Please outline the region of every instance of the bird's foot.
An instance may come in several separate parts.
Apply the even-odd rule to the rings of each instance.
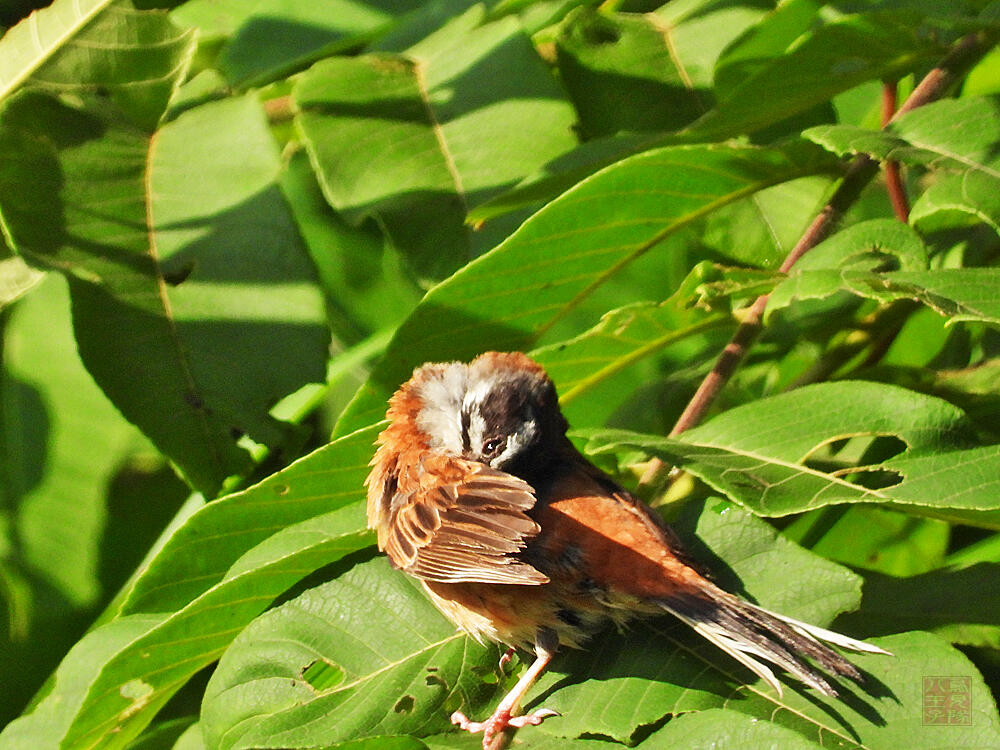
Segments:
[[[484,750],[488,748],[496,735],[502,732],[509,727],[520,728],[531,725],[539,725],[547,718],[559,715],[557,711],[543,708],[528,714],[512,717],[509,710],[499,710],[483,722],[470,721],[461,711],[455,711],[451,716],[451,722],[463,730],[472,733],[483,732],[483,746]]]

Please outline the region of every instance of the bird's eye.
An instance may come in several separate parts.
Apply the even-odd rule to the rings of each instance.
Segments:
[[[491,458],[499,454],[506,446],[506,439],[500,438],[494,438],[485,442],[482,447],[482,455]]]

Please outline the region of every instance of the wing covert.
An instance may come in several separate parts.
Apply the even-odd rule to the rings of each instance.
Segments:
[[[504,584],[535,585],[546,583],[549,579],[532,566],[514,557],[541,528],[526,513],[536,502],[532,487],[521,479],[473,461],[439,455],[425,457],[416,472],[402,471],[398,477],[385,536],[380,540],[392,562],[401,569],[421,579],[442,583],[474,582]]]

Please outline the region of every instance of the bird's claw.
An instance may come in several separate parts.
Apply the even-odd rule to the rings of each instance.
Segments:
[[[513,647],[509,647],[504,653],[499,660],[498,665],[501,672],[505,672],[505,668],[512,660],[515,650]]]
[[[555,711],[550,709],[542,708],[531,713],[512,717],[508,712],[498,712],[485,721],[479,722],[470,721],[461,711],[455,711],[450,718],[451,722],[463,730],[472,733],[483,733],[483,747],[487,749],[495,736],[509,727],[520,728],[541,724],[546,718],[560,715]]]
[[[557,711],[543,708],[529,714],[512,717],[508,720],[508,725],[516,728],[520,728],[531,725],[532,726],[539,725],[547,718],[560,715]]]

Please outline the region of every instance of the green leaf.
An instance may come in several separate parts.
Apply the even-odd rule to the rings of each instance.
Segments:
[[[194,35],[177,28],[164,13],[137,11],[127,1],[107,2],[58,0],[49,7],[26,18],[6,35],[0,43],[0,102],[26,83],[61,93],[76,91],[93,92],[109,99],[136,122],[147,128],[155,127],[178,81],[183,75],[194,49]]]
[[[139,738],[128,745],[127,750],[176,750],[179,739],[187,732],[197,725],[197,718],[193,716],[159,722],[150,728]]]
[[[370,428],[334,441],[248,489],[208,504],[173,534],[135,582],[121,608],[123,614],[178,610],[220,583],[234,564],[251,550],[285,528],[338,509],[361,506],[365,496],[363,482],[370,470],[369,465],[378,428]],[[365,527],[359,514],[357,531]]]
[[[476,235],[464,224],[468,208],[486,200],[573,146],[573,111],[514,18],[481,25],[482,7],[473,9],[402,55],[381,54],[323,60],[311,69],[296,85],[297,122],[328,201],[353,225],[374,217],[423,278],[440,278],[499,239],[489,233]]]
[[[601,169],[635,154],[662,144],[663,137],[647,134],[618,134],[614,136],[587,141],[546,163],[540,169],[526,177],[513,187],[469,210],[466,222],[473,225],[525,208],[539,207]]]
[[[706,262],[696,266],[675,293],[662,303],[640,302],[607,312],[596,326],[572,339],[536,349],[530,355],[544,367],[550,376],[559,385],[561,405],[572,424],[575,410],[572,405],[581,397],[599,401],[607,412],[621,403],[603,387],[610,381],[620,382],[617,376],[633,367],[636,363],[688,338],[716,329],[729,327],[732,318],[727,314],[695,305],[702,284],[723,279],[723,273]],[[623,397],[635,388],[615,388]],[[590,409],[589,420],[600,421]],[[595,389],[599,392],[596,397],[591,395]]]
[[[338,424],[337,434],[375,422],[384,412],[386,399],[415,366],[427,361],[465,359],[485,349],[529,349],[550,328],[617,272],[671,235],[726,204],[775,184],[822,170],[825,163],[813,161],[814,152],[800,150],[794,144],[784,149],[766,149],[732,145],[669,147],[634,156],[594,175],[539,211],[497,249],[470,264],[431,291],[398,329],[385,357]]]
[[[76,606],[93,605],[100,593],[98,574],[100,543],[106,516],[105,499],[107,486],[127,454],[142,444],[141,435],[123,419],[96,386],[81,365],[71,333],[68,298],[63,282],[52,276],[16,308],[5,333],[3,400],[3,485],[7,509],[11,509],[18,540],[17,553],[26,569],[43,578]],[[99,443],[101,450],[91,455],[90,448]]]
[[[317,271],[326,296],[331,323],[337,336],[343,341],[352,343],[373,332],[396,326],[419,301],[421,291],[408,273],[398,252],[388,244],[375,227],[367,226],[357,228],[348,225],[325,201],[305,153],[300,151],[293,156],[281,176],[281,185]]]
[[[26,264],[24,260],[17,256],[0,259],[0,310],[18,299],[31,290],[42,281],[45,273]]]
[[[1000,270],[991,268],[950,268],[921,271],[892,271],[884,273],[850,270],[794,271],[788,280],[778,286],[769,301],[769,312],[789,305],[796,299],[824,298],[842,290],[884,303],[900,299],[913,299],[927,306],[953,323],[960,321],[973,321],[1000,325],[1000,302],[995,291],[1000,287]]]
[[[979,170],[996,177],[999,160],[995,145],[1000,141],[1000,99],[993,97],[971,97],[959,99],[946,99],[917,108],[901,116],[883,130],[874,131],[848,125],[832,125],[820,126],[804,131],[805,137],[840,155],[865,153],[882,160],[892,160],[910,164],[926,165],[932,168],[970,169]]]
[[[91,631],[75,648],[80,660],[66,659],[57,672],[55,686],[32,714],[12,724],[0,738],[0,749],[30,746],[59,746],[69,748],[118,748],[137,736],[168,698],[200,669],[217,659],[236,635],[278,595],[309,572],[371,544],[370,534],[359,530],[357,507],[348,506],[285,528],[252,549],[229,570],[224,579],[207,589],[201,596],[176,612],[153,615],[127,615]],[[104,650],[105,632],[119,633],[125,622],[144,626]],[[197,513],[188,522],[188,527],[201,523]]]
[[[113,658],[115,654],[165,621],[167,614],[145,614],[116,620],[92,631],[69,651],[55,675],[54,683],[46,697],[34,708],[33,712],[10,723],[0,733],[0,750],[20,750],[26,747],[66,747],[62,743],[65,731],[75,712],[79,710],[94,672],[94,666]]]
[[[703,79],[696,85],[677,59],[666,27],[659,27],[654,15],[607,14],[595,9],[582,9],[570,16],[560,30],[556,45],[560,75],[576,105],[582,133],[587,139],[627,131],[637,132],[675,130],[689,123],[705,112],[712,103],[706,88],[710,81]]]
[[[679,465],[759,515],[782,516],[833,504],[863,502],[885,503],[904,511],[991,527],[1000,527],[1000,446],[974,447],[970,423],[958,409],[946,402],[893,386],[858,381],[817,384],[733,408],[675,439],[610,431],[593,434],[591,451],[602,452],[624,448],[644,450]],[[859,461],[837,457],[838,441],[856,437],[864,447],[874,439],[888,436],[903,442],[907,449],[885,461],[856,467]],[[816,461],[828,461],[836,470],[828,473],[815,466]]]
[[[824,508],[798,517],[782,531],[785,536],[827,558],[855,567],[901,577],[926,572],[942,564],[948,545],[951,527],[942,521],[914,517],[878,507],[861,505]]]
[[[206,690],[202,721],[208,746],[221,749],[330,746],[348,740],[406,733],[417,737],[449,728],[448,714],[462,706],[482,711],[496,686],[498,650],[482,648],[439,615],[419,585],[381,559],[357,565],[333,581],[310,590],[260,617],[234,642],[221,661]],[[324,666],[322,679],[317,679],[317,666]]]
[[[211,37],[228,36],[215,62],[230,84],[237,87],[257,86],[303,68],[322,57],[347,51],[372,39],[397,24],[399,15],[420,5],[415,2],[384,0],[380,2],[359,2],[355,0],[334,0],[316,4],[295,2],[291,0],[193,0],[183,4],[172,15],[183,24],[201,28]]]
[[[762,268],[777,269],[807,228],[808,224],[820,209],[829,191],[832,180],[826,176],[812,176],[770,187],[713,213],[708,219],[702,238],[703,243],[724,258]]]
[[[1000,649],[1000,593],[995,585],[1000,568],[996,562],[980,562],[964,568],[937,570],[906,578],[872,573],[866,576],[863,600],[859,611],[846,614],[837,622],[852,631],[872,636],[914,629],[932,631],[954,643]]]
[[[963,655],[934,635],[916,632],[871,640],[893,656],[850,655],[868,676],[869,691],[841,684],[844,689],[842,700],[827,698],[802,689],[788,689],[781,697],[755,683],[734,690],[733,684],[745,681],[705,646],[693,642],[694,635],[669,625],[646,628],[632,636],[607,638],[593,647],[588,668],[579,660],[558,662],[533,694],[546,693],[543,701],[530,701],[528,709],[544,705],[561,710],[564,716],[547,721],[536,732],[573,736],[609,721],[619,724],[622,716],[645,720],[634,712],[635,701],[658,702],[664,715],[722,709],[739,713],[763,724],[774,723],[770,734],[781,734],[779,726],[823,747],[895,750],[900,747],[939,749],[943,732],[948,732],[948,748],[987,748],[1000,741],[1000,721],[981,676]],[[924,687],[924,680],[939,676],[962,680],[960,686],[970,700],[965,724],[937,725],[924,723],[925,690],[934,690],[934,684]],[[597,685],[594,695],[584,694],[583,688]],[[579,689],[572,700],[563,700],[563,695]],[[591,679],[573,684],[584,673]],[[724,725],[719,732],[724,738],[728,730]]]
[[[1000,200],[997,195],[1000,182],[997,178],[998,171],[990,175],[978,169],[950,176],[931,186],[915,201],[910,213],[911,222],[925,232],[944,230],[956,227],[965,227],[974,221],[984,222],[1000,234]]]
[[[785,2],[774,11],[770,2],[731,2],[727,0],[675,0],[660,7],[650,14],[654,24],[661,29],[668,43],[680,76],[699,89],[718,89],[721,62],[731,57],[734,44],[765,23],[769,18],[791,3]],[[711,91],[710,96],[714,99],[716,91]]]
[[[243,434],[276,448],[288,440],[287,428],[267,413],[275,402],[305,383],[323,380],[328,336],[313,273],[277,184],[279,160],[257,101],[244,97],[210,104],[186,112],[151,137],[129,125],[113,110],[94,102],[80,109],[27,91],[9,102],[0,119],[0,151],[11,166],[0,179],[0,210],[18,251],[34,263],[64,272],[70,280],[75,328],[82,358],[95,379],[127,418],[139,425],[195,487],[212,496],[227,476],[246,473],[251,460],[237,442]],[[141,368],[123,369],[121,362],[142,362]]]
[[[784,53],[774,57],[732,87],[725,99],[679,134],[685,137],[704,140],[724,138],[740,132],[754,132],[828,101],[835,95],[870,80],[899,78],[944,54],[948,47],[941,42],[943,35],[927,33],[925,24],[935,25],[935,20],[921,13],[885,11],[843,16],[799,36]]]
[[[0,724],[17,715],[93,618],[93,609],[117,584],[108,573],[110,527],[114,525],[113,495],[123,468],[131,466],[137,452],[143,452],[146,465],[158,463],[148,457],[149,447],[138,431],[126,422],[96,386],[80,362],[72,335],[68,295],[63,280],[51,274],[25,298],[16,303],[5,317],[3,348],[4,369],[0,387],[0,592],[4,613],[0,629],[0,663],[17,665],[18,679],[3,681],[0,692]],[[130,542],[143,544],[167,505],[161,497],[146,497],[141,516],[125,511],[119,516],[130,521]],[[131,550],[115,560],[125,568],[136,554]]]
[[[14,28],[7,30],[0,41],[0,101],[4,100],[27,81],[33,73],[73,42],[74,38],[83,31],[92,20],[110,6],[115,4],[115,0],[93,0],[78,2],[70,0],[57,0],[50,5],[23,18]]]
[[[971,216],[1000,231],[1000,203],[996,198],[1000,181],[1000,160],[996,147],[1000,140],[1000,99],[970,97],[961,99],[947,99],[926,105],[908,113],[882,131],[872,131],[846,126],[823,126],[805,131],[804,136],[837,153],[867,153],[883,160],[894,160],[940,170],[962,170],[958,173],[933,182],[917,199],[910,214],[910,222],[926,231],[967,224]]]
[[[860,222],[840,230],[814,247],[796,263],[790,275],[793,279],[799,271],[811,271],[827,269],[844,269],[925,271],[928,267],[928,252],[919,234],[909,226],[895,219],[879,218]],[[778,288],[771,297],[779,297],[783,292]]]
[[[642,743],[643,750],[653,750],[657,748],[710,747],[714,750],[739,750],[750,747],[759,748],[768,747],[786,750],[816,750],[824,745],[810,741],[795,732],[768,721],[762,721],[730,709],[719,709],[706,710],[676,717]]]
[[[722,51],[716,62],[713,79],[714,88],[720,98],[727,99],[740,84],[776,62],[800,36],[809,32],[811,26],[822,24],[822,19],[818,17],[821,4],[815,0],[789,0],[772,9],[760,21],[749,28]]]
[[[200,723],[195,723],[181,736],[171,750],[208,750],[203,739],[203,735]]]

